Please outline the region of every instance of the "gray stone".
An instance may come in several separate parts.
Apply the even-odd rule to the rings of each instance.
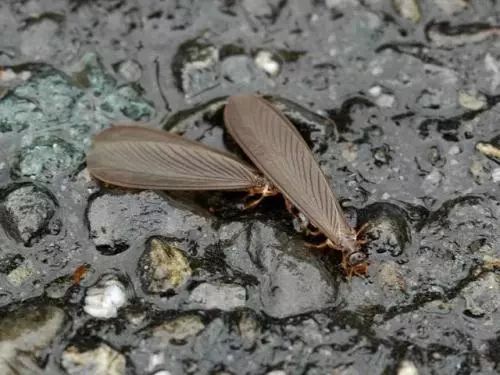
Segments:
[[[180,45],[173,59],[172,66],[172,70],[177,83],[178,88],[184,92],[185,96],[189,98],[197,95],[212,88],[217,84],[219,77],[219,53],[218,49],[203,38],[196,39],[187,41]]]
[[[393,0],[393,4],[397,11],[402,17],[411,21],[415,23],[419,22],[421,16],[418,1],[416,0]]]
[[[116,66],[116,70],[126,81],[131,82],[136,82],[141,78],[142,74],[142,69],[140,65],[137,61],[133,60],[126,60],[119,62]]]
[[[70,346],[65,349],[62,355],[61,362],[62,366],[69,375],[82,375],[86,374],[105,375],[124,375],[126,368],[126,360],[124,355],[105,344],[101,344],[94,349],[88,350],[80,349],[76,346]]]
[[[187,315],[182,315],[172,320],[167,321],[153,328],[153,336],[167,341],[172,340],[184,340],[195,336],[203,330],[205,326],[201,319],[198,315],[189,314]]]
[[[189,297],[190,305],[194,307],[197,307],[208,310],[213,309],[217,309],[229,311],[241,307],[245,306],[246,300],[246,291],[244,287],[238,285],[226,284],[217,284],[203,283],[193,289]]]
[[[132,193],[118,194],[108,194],[96,196],[90,203],[87,215],[90,226],[91,237],[99,250],[107,254],[113,254],[126,250],[131,244],[139,241],[143,242],[153,234],[159,234],[181,240],[189,236],[191,240],[199,241],[200,245],[214,242],[213,231],[209,228],[210,220],[204,217],[195,215],[187,210],[175,207],[166,199],[151,191],[145,191],[136,194]]]
[[[490,321],[494,320],[492,314],[500,312],[500,300],[497,298],[500,292],[500,279],[498,275],[490,272],[485,274],[484,276],[473,282],[463,289],[460,294],[466,301],[465,312],[475,317],[482,317],[486,316],[486,319]]]
[[[38,368],[36,358],[49,346],[51,342],[60,331],[63,325],[65,319],[65,315],[63,311],[56,307],[48,305],[34,305],[29,307],[16,310],[5,315],[0,321],[0,374],[10,375],[36,373],[41,373],[42,369]]]
[[[55,136],[42,136],[35,139],[28,145],[22,148],[19,152],[16,160],[12,168],[13,174],[18,178],[25,177],[40,181],[49,182],[59,174],[67,174],[74,171],[84,160],[84,154],[82,150],[70,143],[62,139]]]
[[[233,83],[238,83],[249,84],[256,78],[256,74],[253,62],[248,56],[244,55],[238,55],[234,56],[231,56],[223,60],[221,67],[222,74],[225,79]]]
[[[0,211],[3,217],[1,221],[6,231],[10,233],[13,237],[27,245],[31,243],[38,237],[50,232],[49,224],[56,211],[57,204],[54,197],[46,191],[34,185],[21,185],[9,193],[0,205]]]

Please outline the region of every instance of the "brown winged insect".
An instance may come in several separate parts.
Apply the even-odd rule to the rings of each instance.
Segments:
[[[267,180],[252,167],[231,155],[165,131],[137,126],[116,126],[103,131],[94,138],[92,147],[87,155],[87,167],[91,175],[103,182],[122,187],[141,189],[170,190],[217,190],[248,191],[250,196],[260,194],[259,198],[247,204],[246,208],[256,206],[264,197],[279,194]]]
[[[226,126],[232,136],[255,165],[284,196],[290,210],[294,209],[303,215],[326,239],[323,243],[313,246],[319,248],[332,248],[342,251],[342,266],[347,275],[364,275],[367,271],[367,254],[359,249],[362,241],[358,240],[358,233],[347,223],[340,205],[326,178],[305,141],[297,130],[284,115],[263,98],[252,95],[237,95],[229,98],[224,111],[224,118]]]

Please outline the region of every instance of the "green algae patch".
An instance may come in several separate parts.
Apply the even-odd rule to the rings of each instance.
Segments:
[[[31,64],[23,66],[23,71],[28,71],[29,75],[16,86],[8,89],[6,93],[0,100],[0,147],[12,156],[9,161],[10,174],[13,179],[29,179],[45,182],[52,182],[59,177],[68,176],[75,172],[84,161],[85,152],[90,144],[92,135],[116,122],[146,121],[154,117],[155,111],[151,103],[144,98],[136,87],[128,84],[119,84],[111,74],[107,73],[98,56],[91,53],[84,56],[81,62],[79,71],[71,76],[46,64]]]

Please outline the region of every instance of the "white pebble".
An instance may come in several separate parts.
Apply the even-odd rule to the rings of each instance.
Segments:
[[[331,9],[334,8],[344,8],[353,7],[359,4],[357,0],[326,0],[325,3],[326,7]]]
[[[495,183],[500,182],[500,168],[495,168],[492,173],[492,176],[493,180]]]
[[[9,81],[14,79],[17,78],[17,74],[11,69],[7,69],[5,70],[0,70],[0,80],[3,81]]]
[[[406,360],[405,360],[401,362],[401,363],[398,370],[397,375],[418,375],[418,371],[416,367],[413,363],[413,362]]]
[[[382,87],[377,85],[372,87],[368,90],[369,94],[374,97],[378,97],[382,92]]]
[[[281,68],[279,62],[274,59],[272,53],[268,51],[259,51],[255,58],[255,64],[267,73],[272,76],[276,76],[279,72]]]
[[[376,102],[377,106],[384,108],[389,108],[393,106],[395,101],[395,97],[391,95],[387,94],[382,94],[377,98],[375,102]]]
[[[245,288],[239,285],[227,284],[217,284],[203,283],[198,286],[192,291],[189,299],[193,303],[205,309],[218,309],[228,311],[244,306],[246,301],[246,292]]]
[[[88,290],[85,299],[84,311],[88,314],[94,317],[104,319],[115,318],[118,314],[118,310],[127,303],[127,297],[125,287],[123,284],[116,279],[112,278],[108,278],[107,280],[102,280],[95,286]]]
[[[457,145],[453,145],[448,151],[448,154],[451,155],[455,155],[459,154],[461,150],[460,149]]]
[[[142,69],[138,62],[137,62],[133,60],[126,60],[122,62],[121,62],[119,66],[118,71],[124,79],[125,79],[130,82],[134,82],[139,80],[141,78],[142,74]]]

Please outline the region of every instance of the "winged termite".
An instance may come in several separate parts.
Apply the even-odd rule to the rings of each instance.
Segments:
[[[261,194],[260,198],[248,204],[247,208],[255,206],[266,196],[277,194],[276,190],[255,169],[231,155],[165,131],[137,126],[117,126],[105,130],[94,138],[92,147],[87,155],[87,167],[91,175],[100,180],[110,184],[128,188],[163,190],[220,190],[249,191],[250,195]]]
[[[340,205],[326,178],[305,141],[297,130],[284,115],[263,98],[252,95],[237,95],[229,98],[224,111],[225,124],[231,135],[257,167],[284,196],[289,207],[293,206],[309,220],[326,238],[325,242],[314,247],[329,247],[342,251],[342,266],[348,275],[365,274],[367,270],[366,254],[360,250],[361,241],[357,240],[358,234],[347,222]]]

